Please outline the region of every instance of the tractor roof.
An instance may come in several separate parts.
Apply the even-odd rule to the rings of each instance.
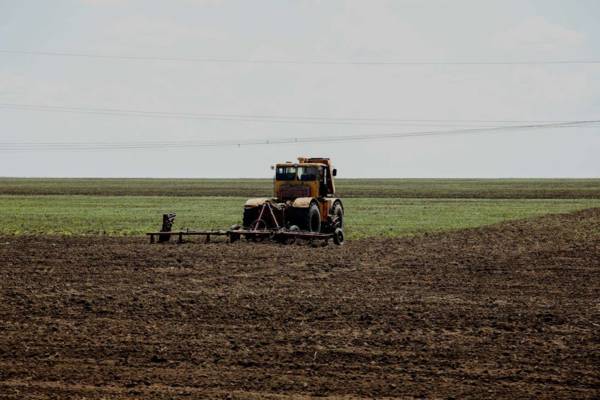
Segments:
[[[325,167],[328,165],[321,163],[305,163],[291,162],[287,162],[285,163],[279,163],[275,165],[278,167]]]

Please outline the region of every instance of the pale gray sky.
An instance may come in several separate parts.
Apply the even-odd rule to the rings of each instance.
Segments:
[[[570,65],[368,65],[322,64],[318,62],[500,62],[586,60],[600,60],[600,3],[596,0],[387,0],[237,1],[215,0],[144,1],[126,0],[0,0],[0,50],[62,52],[104,55],[180,58],[301,61],[310,64],[210,63],[176,61],[105,59],[0,53],[0,103],[154,111],[176,113],[287,116],[338,118],[346,122],[351,118],[430,120],[600,120],[600,64]],[[505,132],[493,134],[423,137],[343,143],[316,143],[167,150],[57,151],[0,152],[0,176],[205,177],[270,177],[269,164],[303,155],[331,156],[343,177],[600,177],[600,127]],[[0,148],[8,142],[121,142],[235,140],[350,135],[372,135],[452,128],[458,123],[396,125],[319,124],[160,118],[19,110],[0,106]]]

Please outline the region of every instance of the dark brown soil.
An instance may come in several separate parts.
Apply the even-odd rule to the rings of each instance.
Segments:
[[[265,398],[317,396],[346,397],[453,397],[518,398],[527,397],[598,398],[600,394],[600,209],[417,238],[355,241],[342,247],[314,248],[303,246],[221,244],[149,245],[144,238],[82,238],[0,237],[0,398]]]

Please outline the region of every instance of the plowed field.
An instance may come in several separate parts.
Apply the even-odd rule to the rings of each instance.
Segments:
[[[0,398],[246,398],[323,396],[340,397],[535,397],[592,398],[600,396],[600,208],[468,230],[409,238],[356,240],[339,247],[318,248],[245,243],[221,244],[149,245],[144,238],[10,236],[0,237]]]

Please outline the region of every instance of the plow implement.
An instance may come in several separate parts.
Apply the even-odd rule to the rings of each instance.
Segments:
[[[159,231],[145,233],[150,239],[150,243],[165,243],[170,241],[172,237],[176,238],[176,243],[186,243],[185,237],[194,236],[204,237],[205,243],[210,243],[212,237],[225,237],[229,243],[233,243],[242,239],[252,242],[272,241],[283,244],[293,244],[299,241],[304,241],[314,245],[320,242],[323,245],[327,245],[331,239],[337,245],[342,245],[344,241],[344,235],[342,230],[338,228],[333,233],[325,233],[304,231],[298,230],[295,226],[290,229],[281,227],[271,228],[267,228],[263,225],[259,223],[253,225],[250,229],[245,229],[239,226],[234,226],[227,230],[188,230],[172,231],[171,228],[176,214],[165,214],[163,217],[163,228]]]

